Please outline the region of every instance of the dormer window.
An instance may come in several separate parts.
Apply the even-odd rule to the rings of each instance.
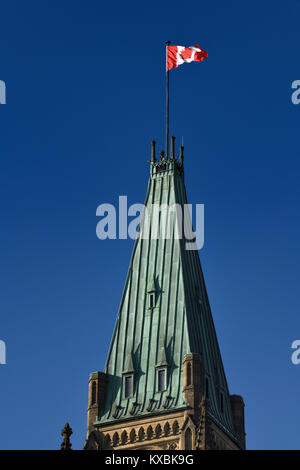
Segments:
[[[156,299],[156,291],[157,293],[156,287],[156,283],[155,276],[153,276],[152,281],[151,281],[149,286],[148,287],[148,292],[147,290],[148,296],[148,307],[149,309],[153,309],[155,307]]]
[[[159,368],[157,371],[158,392],[162,392],[166,390],[166,368],[164,367],[165,368]]]
[[[129,398],[133,396],[133,374],[129,374],[124,376],[124,396],[125,398]]]
[[[153,292],[149,293],[149,307],[150,309],[154,308],[155,304],[155,294],[156,293]]]

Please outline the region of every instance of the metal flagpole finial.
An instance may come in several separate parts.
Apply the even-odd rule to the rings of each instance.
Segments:
[[[167,48],[170,44],[170,41],[166,41],[166,69],[167,69],[166,74],[166,158],[170,157],[169,156],[169,72],[167,68],[167,53],[168,52]]]

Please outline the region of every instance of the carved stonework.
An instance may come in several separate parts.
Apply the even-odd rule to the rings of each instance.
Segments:
[[[179,447],[178,446],[177,442],[174,441],[168,444],[168,450],[175,450]]]
[[[208,415],[209,402],[204,396],[200,403],[200,417],[198,426],[197,426],[195,446],[196,450],[211,450],[216,449],[216,439],[211,427],[211,420]]]
[[[96,431],[91,432],[87,440],[86,441],[84,446],[84,450],[108,450],[112,448],[111,446],[111,442],[110,437],[108,434],[106,436],[102,433],[98,431],[94,430]]]
[[[122,450],[136,450],[134,449],[149,450],[153,449],[170,450],[181,449],[180,442],[180,435],[184,417],[183,414],[176,414],[175,416],[169,415],[168,419],[148,419],[138,422],[134,420],[128,423],[125,427],[108,426],[91,432],[88,437],[85,444],[84,449],[89,450],[111,450],[115,449]]]
[[[142,420],[131,420],[121,426],[117,426],[112,424],[100,428],[102,429],[91,431],[83,449],[92,450],[163,450],[168,451],[189,450],[232,449],[238,448],[228,435],[221,431],[213,421],[209,414],[209,402],[204,396],[193,414],[190,410],[179,413],[170,414],[164,417],[158,417],[146,418]]]
[[[61,450],[70,450],[72,449],[72,445],[70,441],[70,436],[73,434],[72,429],[69,424],[70,423],[66,423],[64,427],[61,432],[61,434],[63,437],[63,441],[61,445]]]

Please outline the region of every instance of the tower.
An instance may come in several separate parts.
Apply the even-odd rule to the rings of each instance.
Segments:
[[[154,205],[182,208],[182,218],[160,211],[156,217],[151,217],[148,224],[144,220],[141,224],[140,234],[135,243],[104,372],[91,373],[89,381],[88,422],[85,449],[147,450],[154,449],[171,450],[245,449],[244,404],[242,397],[229,393],[199,257],[198,250],[187,249],[187,237],[185,231],[180,234],[180,227],[190,224],[189,215],[183,210],[187,202],[184,177],[183,147],[180,147],[179,160],[175,158],[174,139],[172,137],[170,159],[161,152],[160,160],[156,160],[154,141],[152,145],[149,181],[145,203],[147,214],[153,214]],[[162,236],[167,225],[169,230],[168,236]],[[157,237],[153,231],[154,224]]]

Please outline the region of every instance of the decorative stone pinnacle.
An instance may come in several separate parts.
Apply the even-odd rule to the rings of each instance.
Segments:
[[[70,436],[73,434],[72,429],[69,424],[70,423],[66,423],[64,427],[61,432],[61,436],[63,436],[63,441],[61,445],[61,450],[70,450],[72,449],[72,445],[70,441]]]
[[[208,409],[210,406],[210,400],[205,396],[203,396],[200,403],[200,407],[205,408],[203,409]]]

